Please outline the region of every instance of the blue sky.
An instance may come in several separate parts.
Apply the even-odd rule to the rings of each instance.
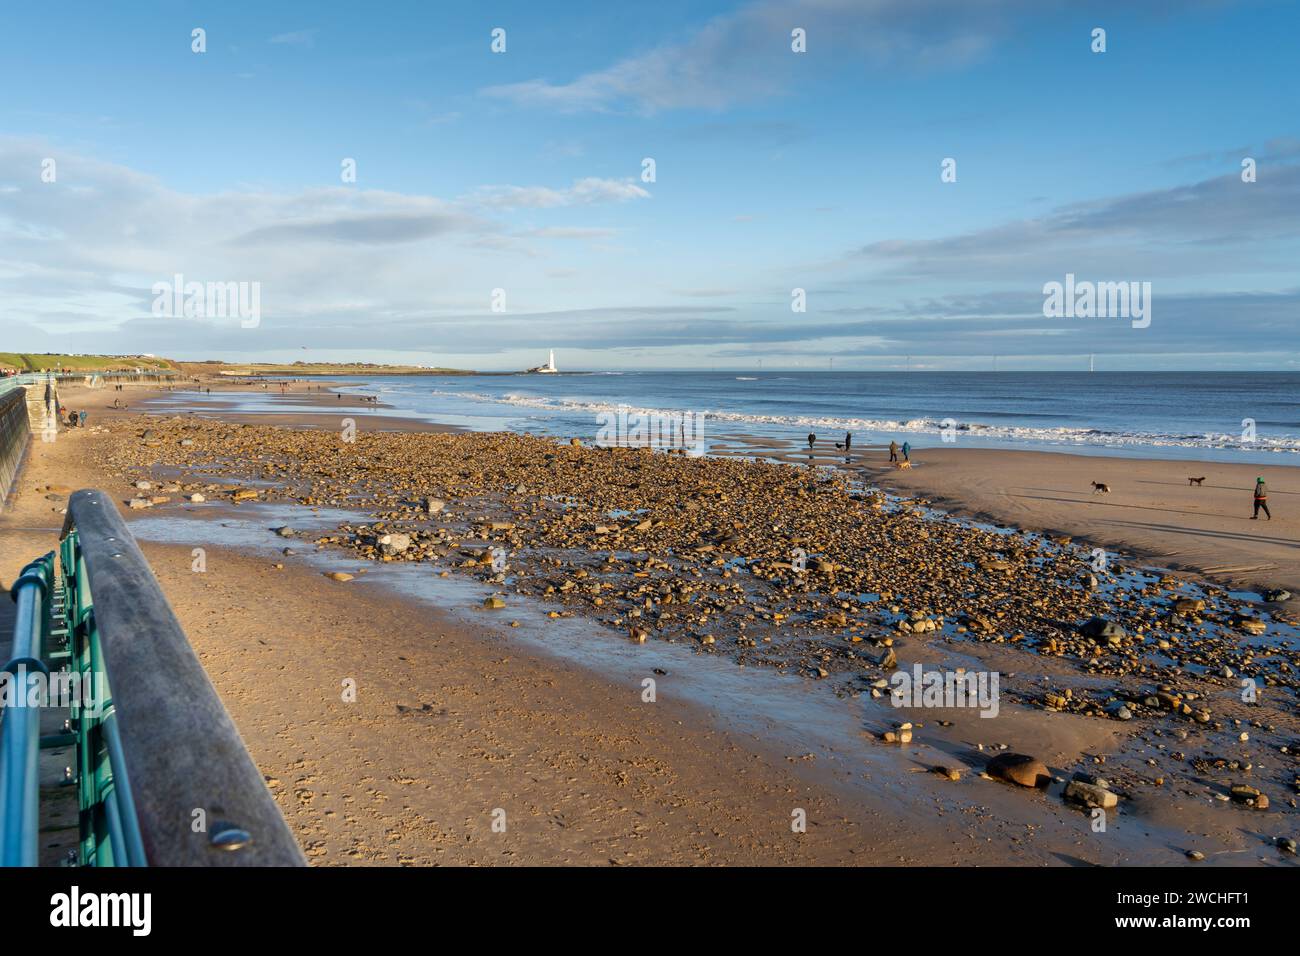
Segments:
[[[918,368],[1028,368],[1077,368],[1090,352],[1104,368],[1296,368],[1300,357],[1300,6],[1287,2],[1054,3],[1049,0],[775,0],[749,3],[565,4],[67,3],[56,18],[37,6],[0,14],[0,350],[151,352],[180,358],[361,359],[502,369],[536,363],[553,346],[563,368],[807,367]],[[1152,324],[1139,330],[1122,319],[1045,319],[1042,286],[1069,273],[1087,280],[1152,282]],[[179,273],[188,281],[259,283],[261,312],[255,325],[225,318],[155,316],[153,286]],[[791,29],[807,31],[807,53],[791,52]],[[1257,182],[1241,182],[1242,158],[1257,160]],[[956,159],[957,182],[940,182],[940,162]],[[1093,28],[1106,29],[1106,52],[1091,52]],[[356,183],[340,180],[343,159],[356,159]],[[192,29],[206,30],[206,53],[192,52]],[[807,312],[790,310],[794,288],[806,290]],[[505,29],[506,52],[491,51],[492,29]],[[642,180],[644,157],[656,162],[655,181]],[[491,310],[496,289],[504,290],[505,312]]]

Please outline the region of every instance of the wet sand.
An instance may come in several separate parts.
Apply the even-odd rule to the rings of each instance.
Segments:
[[[809,731],[806,737],[820,752],[787,746],[794,737],[756,704],[747,720],[733,707],[700,705],[700,695],[664,693],[654,705],[643,704],[635,666],[620,677],[575,655],[548,653],[498,619],[491,623],[401,597],[382,569],[345,587],[326,580],[313,566],[216,544],[221,535],[195,532],[209,553],[207,574],[191,574],[190,546],[144,542],[144,549],[307,852],[318,862],[504,863],[899,863],[987,865],[1001,863],[1180,863],[1193,842],[1218,863],[1280,862],[1244,824],[1289,833],[1296,827],[1280,791],[1267,821],[1217,803],[1189,778],[1169,799],[1148,791],[1133,795],[1131,816],[1109,841],[1089,832],[1087,819],[1050,796],[980,779],[977,771],[1000,740],[1042,757],[1055,770],[1111,757],[1118,764],[1164,750],[1161,733],[1075,715],[1009,707],[997,721],[983,722],[968,712],[948,712],[952,726],[940,727],[932,714],[917,715],[918,746],[896,749]],[[125,475],[105,472],[102,464],[120,435],[62,433],[59,442],[36,451],[22,479],[19,507],[1,522],[7,581],[26,558],[51,547],[58,508],[32,487],[50,482],[123,488]],[[1017,650],[981,647],[982,664],[1017,671],[1028,663]],[[335,701],[341,676],[356,676],[363,693],[354,705]],[[966,771],[957,784],[927,772],[937,759]],[[788,821],[794,808],[808,810],[808,833],[795,836]],[[509,838],[491,831],[491,812],[507,810]],[[217,509],[187,518],[199,525],[233,519]],[[70,407],[92,407],[101,395],[64,397]],[[1053,661],[1033,661],[1050,674]]]
[[[264,389],[221,380],[208,380],[201,385],[191,384],[171,390],[140,390],[130,410],[137,414],[185,414],[231,422],[272,424],[295,428],[342,429],[349,420],[375,430],[439,432],[458,430],[457,426],[399,415],[382,403],[368,401],[363,396],[335,391],[342,383],[324,381],[290,382]],[[266,410],[248,411],[249,401],[265,403]],[[94,395],[89,401],[99,403],[101,396]],[[199,393],[200,388],[211,389],[211,394]],[[113,413],[111,396],[106,411]],[[72,400],[68,398],[63,400],[67,406]]]

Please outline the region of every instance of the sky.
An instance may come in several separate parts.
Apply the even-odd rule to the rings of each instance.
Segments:
[[[367,361],[503,370],[540,364],[552,348],[561,369],[697,368],[978,369],[1097,369],[1300,369],[1300,4],[1289,2],[974,0],[766,0],[725,3],[211,3],[98,1],[0,8],[0,351],[149,353],[190,360]],[[1150,320],[1044,315],[1046,283],[1150,283]],[[241,290],[250,309],[239,315],[187,314],[171,291],[180,288]]]

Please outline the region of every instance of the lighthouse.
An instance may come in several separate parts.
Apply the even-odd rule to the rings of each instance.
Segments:
[[[544,374],[556,374],[558,370],[555,365],[553,349],[549,351],[548,362],[544,365],[528,369],[527,373]]]

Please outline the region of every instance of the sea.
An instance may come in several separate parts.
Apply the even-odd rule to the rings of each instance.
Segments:
[[[1300,465],[1300,372],[1108,372],[750,371],[595,371],[543,375],[509,374],[335,377],[344,391],[378,396],[386,413],[431,420],[476,430],[504,430],[589,439],[621,408],[631,414],[691,415],[707,444],[741,434],[801,444],[809,433],[838,441],[851,431],[855,447],[906,440],[917,448],[940,446],[1063,451],[1083,454]]]

